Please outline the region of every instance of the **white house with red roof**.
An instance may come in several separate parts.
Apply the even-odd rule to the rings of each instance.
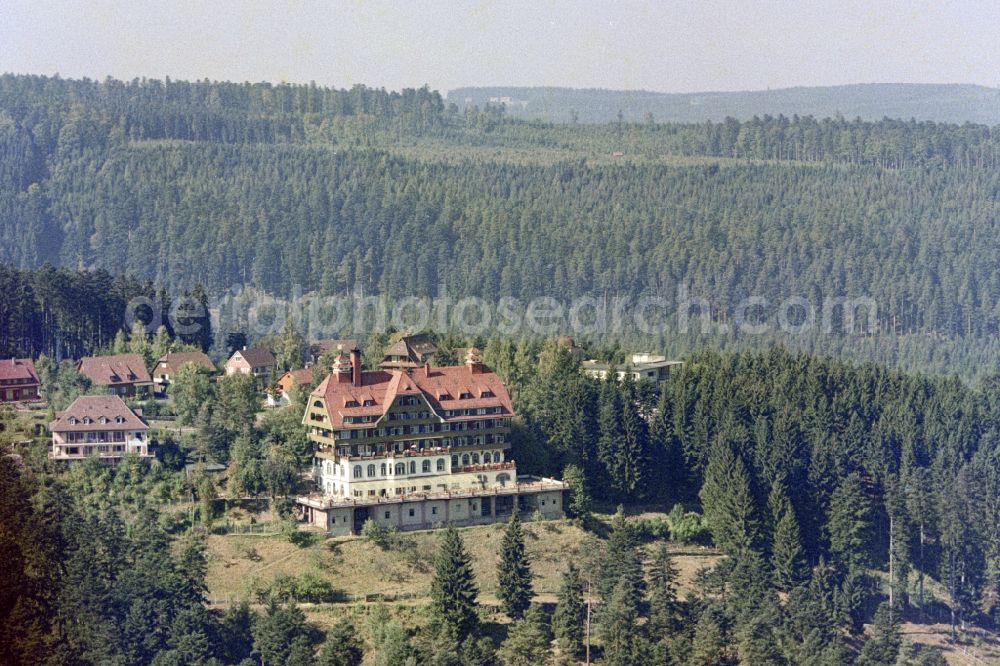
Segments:
[[[0,359],[0,402],[34,401],[40,398],[39,392],[40,382],[32,360],[11,358],[12,359]]]
[[[501,379],[483,365],[478,350],[470,348],[463,366],[433,367],[429,364],[409,370],[395,369],[363,372],[360,351],[339,354],[330,373],[312,392],[303,419],[316,446],[314,476],[318,491],[298,501],[306,519],[334,534],[357,534],[367,519],[398,529],[422,529],[445,524],[474,524],[505,520],[513,511],[540,513],[547,517],[562,517],[565,483],[551,479],[519,477],[510,450],[510,421],[514,414],[511,399]]]
[[[56,418],[48,426],[52,436],[52,444],[48,455],[51,459],[61,461],[77,461],[93,456],[112,462],[120,460],[126,453],[135,454],[141,457],[151,457],[148,447],[148,426],[138,413],[129,408],[119,396],[115,395],[80,396],[65,410],[56,414]]]

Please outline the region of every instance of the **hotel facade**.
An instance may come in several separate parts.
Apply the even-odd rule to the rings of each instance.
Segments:
[[[446,524],[467,525],[505,520],[515,511],[552,518],[562,516],[565,484],[553,479],[519,476],[510,452],[510,421],[514,414],[510,397],[501,379],[483,365],[477,349],[468,349],[464,365],[447,367],[387,368],[372,372],[362,371],[360,351],[342,352],[335,360],[331,372],[310,396],[303,420],[316,447],[314,462],[315,493],[297,499],[303,519],[335,535],[359,533],[366,520],[397,529],[426,529]]]

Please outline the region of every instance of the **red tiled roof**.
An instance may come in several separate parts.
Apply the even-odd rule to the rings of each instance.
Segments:
[[[151,379],[142,357],[137,354],[122,354],[118,355],[87,357],[80,360],[77,367],[78,371],[88,377],[94,385],[114,385],[140,383],[150,383]]]
[[[51,432],[65,432],[123,430],[148,430],[148,425],[128,407],[119,396],[104,395],[104,396],[80,396],[64,411],[58,413],[55,420],[48,425]],[[91,423],[84,423],[84,419],[89,419]],[[116,422],[118,417],[122,419],[121,423]],[[107,423],[100,422],[103,417]]]
[[[422,368],[409,373],[397,370],[362,372],[362,386],[358,387],[349,382],[339,384],[328,375],[311,395],[325,399],[331,427],[344,427],[343,417],[383,415],[397,396],[423,394],[436,414],[443,417],[445,410],[501,407],[501,415],[509,416],[514,413],[510,396],[499,376],[485,369],[480,373],[472,373],[468,366],[429,367],[429,374]],[[466,417],[444,417],[448,420],[459,420]],[[364,407],[366,401],[373,401],[374,405]],[[356,403],[358,407],[347,407],[347,403]],[[461,399],[462,394],[469,394],[469,398]],[[363,427],[373,427],[370,422]],[[350,427],[357,424],[346,424]]]
[[[171,374],[175,374],[183,364],[192,363],[212,372],[216,370],[215,365],[205,353],[200,351],[192,351],[190,352],[175,352],[166,354],[157,361],[154,370],[154,375],[159,371],[166,371]],[[168,365],[164,368],[160,365],[164,363]]]
[[[40,383],[36,370],[31,359],[15,359],[0,359],[0,380],[6,381],[17,380],[23,385],[31,385]]]

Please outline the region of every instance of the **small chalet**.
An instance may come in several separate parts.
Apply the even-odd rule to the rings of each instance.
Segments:
[[[153,384],[142,357],[138,354],[120,354],[105,356],[85,357],[78,362],[77,371],[89,379],[94,386],[106,387],[108,394],[132,397],[147,397]]]
[[[291,391],[296,386],[304,386],[308,387],[312,386],[314,380],[313,367],[286,371],[277,381],[277,390],[273,393],[268,394],[267,402],[268,406],[273,406],[286,405],[291,403]]]
[[[323,355],[330,352],[341,352],[350,353],[353,349],[360,349],[357,339],[325,339],[318,340],[310,344],[308,353],[311,364],[316,364]]]
[[[152,379],[158,390],[165,390],[182,366],[186,364],[193,364],[206,372],[214,374],[216,370],[216,366],[204,352],[197,351],[177,352],[166,354],[155,363],[152,374]]]
[[[225,364],[225,375],[230,376],[236,374],[251,374],[257,379],[259,384],[267,386],[273,380],[276,366],[276,359],[270,350],[262,347],[247,348],[245,347],[241,350],[237,350]]]
[[[431,361],[438,350],[436,346],[427,334],[418,334],[403,337],[388,349],[379,367],[385,370],[408,370],[422,367]]]
[[[28,359],[12,359],[0,359],[0,402],[34,401],[39,399],[40,382],[32,360]]]
[[[52,444],[49,454],[50,459],[61,461],[77,461],[92,456],[115,463],[126,454],[136,454],[142,457],[150,457],[147,434],[149,427],[137,412],[130,409],[118,395],[80,396],[64,411],[57,413],[56,418],[48,426],[52,436]]]

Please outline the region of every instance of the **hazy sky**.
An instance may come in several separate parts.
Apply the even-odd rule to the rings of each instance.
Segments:
[[[395,89],[426,84],[443,91],[463,85],[548,85],[667,91],[737,90],[866,82],[957,82],[1000,85],[1000,2],[953,0],[895,2],[842,0],[756,1],[721,0],[605,2],[273,2],[194,2],[1,0],[0,5],[0,71],[90,77],[199,79],[309,82],[341,87],[358,83]]]

